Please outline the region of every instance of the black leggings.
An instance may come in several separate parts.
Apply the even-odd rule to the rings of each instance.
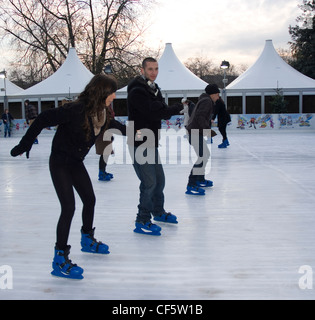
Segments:
[[[96,200],[92,184],[86,168],[82,162],[77,162],[69,164],[65,164],[55,160],[52,156],[49,163],[51,176],[54,186],[61,205],[61,213],[57,227],[57,240],[56,245],[61,250],[65,249],[67,245],[72,219],[75,211],[75,197],[73,188],[75,188],[83,203],[82,219],[83,223],[82,229],[86,232],[91,231],[93,227],[94,209]]]
[[[107,160],[106,162],[103,155],[101,155],[99,161],[99,170],[103,171],[104,173],[106,170],[107,164]]]
[[[227,134],[226,132],[227,124],[225,124],[220,126],[219,125],[219,130],[222,136],[223,141],[227,139]]]

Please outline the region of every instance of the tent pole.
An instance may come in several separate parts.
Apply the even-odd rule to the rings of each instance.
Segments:
[[[168,106],[168,95],[169,94],[165,93],[165,102]]]
[[[300,91],[299,94],[299,113],[302,114],[303,112],[303,92]]]
[[[244,91],[242,94],[242,113],[245,114],[246,114],[246,94]]]
[[[23,99],[22,99],[21,103],[22,115],[22,119],[26,119],[25,106],[24,102],[26,101]]]
[[[264,114],[265,112],[265,94],[263,91],[261,94],[261,114]]]
[[[42,110],[41,102],[41,98],[38,98],[38,114],[40,114]]]

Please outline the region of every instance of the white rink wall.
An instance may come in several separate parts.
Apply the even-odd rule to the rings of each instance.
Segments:
[[[231,117],[231,121],[228,126],[228,130],[239,130],[237,131],[250,130],[252,131],[257,130],[261,131],[274,130],[306,130],[310,131],[315,130],[315,114],[233,114]],[[174,116],[169,120],[162,120],[162,129],[173,129],[177,131],[184,128],[183,124],[184,122],[184,116],[180,115],[181,116]],[[25,119],[14,119],[12,126],[12,134],[22,134],[27,130],[28,126]],[[117,120],[123,123],[126,123],[128,117],[116,117]],[[4,128],[3,127],[2,120],[0,120],[0,137],[3,137]],[[211,127],[217,128],[217,118]]]

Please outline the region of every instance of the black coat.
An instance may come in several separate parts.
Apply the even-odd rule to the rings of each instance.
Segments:
[[[3,117],[1,118],[4,124],[8,123],[6,122],[9,121],[10,125],[13,119],[14,121],[14,119],[10,113],[5,113],[1,116]]]
[[[38,116],[28,130],[21,140],[19,145],[14,148],[11,152],[11,155],[15,156],[27,151],[30,150],[36,137],[37,137],[44,128],[54,126],[58,126],[52,144],[51,155],[57,160],[63,163],[82,162],[89,151],[94,144],[97,137],[94,133],[92,121],[89,117],[91,133],[89,139],[86,139],[86,133],[83,127],[85,120],[84,103],[77,103],[67,104],[58,108],[47,110],[38,115]],[[116,120],[112,120],[110,127],[114,127],[125,131],[124,126],[119,124]]]
[[[133,137],[128,137],[128,143],[137,146],[141,145],[146,139],[145,137],[137,141],[136,136],[137,131],[145,129],[149,129],[154,133],[155,141],[155,147],[158,147],[159,133],[158,133],[161,128],[161,121],[162,119],[166,120],[171,118],[171,116],[179,114],[183,107],[180,103],[170,107],[164,103],[160,88],[156,85],[156,89],[152,89],[147,83],[142,76],[137,76],[128,86],[128,96],[127,100],[128,106],[128,120],[133,122],[134,128]]]
[[[212,119],[214,120],[217,116],[218,118],[218,127],[222,127],[227,125],[231,120],[230,114],[227,112],[225,104],[223,100],[222,99],[218,99],[215,104],[214,109],[214,113]]]

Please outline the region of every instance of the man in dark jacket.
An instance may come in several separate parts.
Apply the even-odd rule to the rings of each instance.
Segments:
[[[5,109],[5,111],[1,118],[3,122],[4,126],[4,137],[10,137],[11,135],[11,128],[12,120],[14,120],[14,119],[10,113],[8,109]]]
[[[128,86],[128,98],[127,98],[129,118],[129,128],[132,133],[128,135],[128,142],[130,154],[132,158],[135,171],[141,182],[140,187],[140,202],[138,206],[138,212],[136,220],[136,227],[134,231],[141,234],[160,235],[161,227],[151,223],[151,213],[154,217],[154,220],[169,223],[177,223],[177,219],[175,215],[168,213],[164,210],[164,194],[165,178],[158,151],[159,141],[159,131],[161,128],[161,119],[166,120],[179,113],[182,108],[182,104],[178,104],[174,106],[170,107],[164,103],[160,88],[155,82],[158,74],[158,62],[152,58],[146,58],[143,62],[141,71],[142,75],[135,78]]]
[[[189,142],[193,147],[198,158],[191,171],[188,182],[186,194],[200,195],[204,195],[205,191],[202,187],[213,187],[213,182],[205,179],[205,168],[210,157],[210,153],[206,141],[204,140],[204,136],[211,136],[211,121],[214,105],[214,104],[219,98],[220,91],[217,86],[213,84],[214,85],[208,85],[205,89],[206,93],[203,93],[199,98],[199,100],[193,111],[186,128],[189,134]]]

